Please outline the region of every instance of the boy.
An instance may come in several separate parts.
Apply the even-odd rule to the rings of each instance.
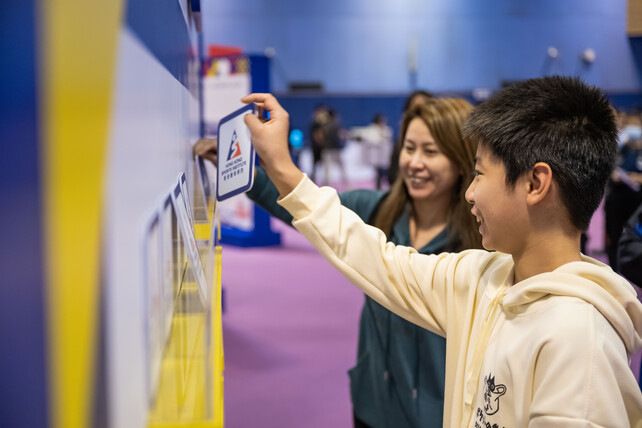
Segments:
[[[388,244],[382,232],[363,223],[354,213],[342,207],[334,189],[317,187],[292,164],[287,151],[288,116],[271,95],[254,94],[242,99],[270,112],[270,120],[263,123],[255,115],[246,117],[260,161],[282,196],[279,202],[294,216],[293,224],[341,272],[373,299],[401,316],[447,338],[447,354],[444,423],[445,427],[598,426],[618,427],[642,426],[642,394],[628,365],[630,356],[642,346],[642,307],[632,287],[607,266],[580,254],[580,237],[602,197],[604,186],[614,162],[617,135],[612,111],[603,93],[572,78],[549,77],[528,80],[503,90],[473,111],[464,132],[478,143],[474,179],[465,194],[477,219],[485,248],[494,252],[476,250],[432,256],[420,255],[410,248]]]

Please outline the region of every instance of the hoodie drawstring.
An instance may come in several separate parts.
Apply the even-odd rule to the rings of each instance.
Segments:
[[[419,375],[421,364],[421,349],[423,338],[418,329],[414,329],[414,336],[416,347],[416,357],[414,374],[412,395],[416,406],[418,395],[419,379]]]
[[[389,366],[390,352],[391,330],[391,320],[392,316],[390,311],[387,312],[386,340],[385,351],[384,369],[383,378],[385,382],[388,382],[389,376]]]
[[[498,310],[501,306],[508,287],[505,284],[497,293],[490,303],[486,311],[483,322],[481,332],[479,332],[472,359],[467,371],[466,384],[464,399],[465,408],[468,413],[467,417],[463,418],[461,422],[466,421],[466,426],[468,426],[473,413],[472,408],[472,403],[479,384],[479,380],[485,353],[489,339],[497,320]]]

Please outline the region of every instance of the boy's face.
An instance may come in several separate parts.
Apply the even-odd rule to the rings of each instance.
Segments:
[[[495,250],[511,254],[518,254],[522,249],[522,244],[528,219],[525,201],[525,194],[526,186],[522,185],[524,180],[520,178],[512,189],[506,186],[505,166],[491,154],[482,144],[478,144],[475,162],[475,177],[466,192],[466,200],[473,205],[471,211],[478,221],[479,231],[482,236],[482,245],[488,250]]]

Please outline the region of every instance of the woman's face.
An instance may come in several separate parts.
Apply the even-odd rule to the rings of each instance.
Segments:
[[[442,198],[450,198],[460,174],[459,168],[441,150],[424,121],[419,118],[413,118],[409,124],[402,146],[399,159],[399,166],[401,175],[413,200],[432,200]]]

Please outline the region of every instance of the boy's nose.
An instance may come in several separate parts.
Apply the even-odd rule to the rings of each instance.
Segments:
[[[474,180],[468,187],[465,193],[465,198],[468,203],[472,205],[474,204]]]

